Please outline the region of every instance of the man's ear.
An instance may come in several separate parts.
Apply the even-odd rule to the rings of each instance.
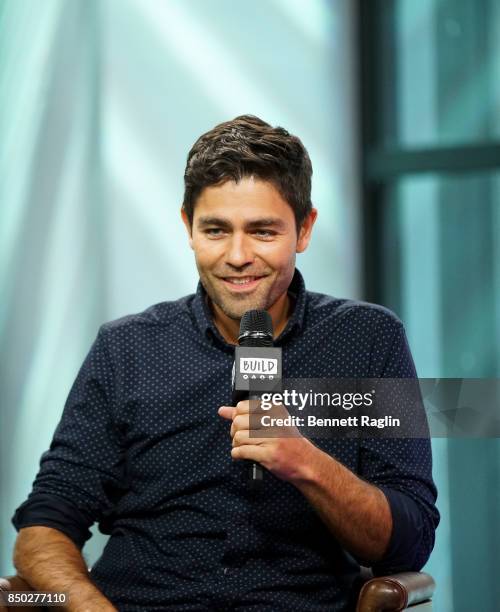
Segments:
[[[184,224],[188,234],[188,239],[190,248],[193,249],[192,228],[192,227],[185,210],[183,209],[185,208],[181,208],[181,214],[182,220]]]
[[[313,227],[315,222],[317,218],[318,212],[316,208],[312,208],[304,220],[299,231],[296,249],[296,253],[301,253],[305,251],[310,241]]]

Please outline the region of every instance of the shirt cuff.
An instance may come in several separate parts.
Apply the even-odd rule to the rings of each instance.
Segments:
[[[56,495],[41,493],[34,493],[17,509],[11,520],[17,531],[24,527],[35,526],[44,526],[56,529],[68,536],[80,550],[92,534],[88,528],[92,523],[85,514],[69,501]]]
[[[373,565],[373,571],[374,575],[390,574],[405,571],[418,571],[422,568],[414,566],[422,541],[422,511],[414,500],[401,492],[386,486],[378,486],[387,498],[390,507],[392,518],[392,532],[388,547],[382,559]]]

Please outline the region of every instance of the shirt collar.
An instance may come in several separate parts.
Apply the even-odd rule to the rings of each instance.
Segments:
[[[287,293],[292,297],[294,304],[293,312],[284,330],[274,343],[279,344],[294,331],[302,328],[304,322],[306,307],[306,292],[304,280],[298,269],[296,268]],[[212,314],[207,301],[207,294],[201,282],[199,280],[196,293],[192,302],[191,307],[193,313],[197,324],[202,334],[207,338],[213,337],[226,344],[227,344],[213,322]]]

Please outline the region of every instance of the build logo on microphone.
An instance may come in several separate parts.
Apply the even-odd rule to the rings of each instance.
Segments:
[[[253,389],[266,391],[272,388],[281,380],[282,358],[280,347],[236,347],[235,352],[234,375],[234,386],[236,390],[248,390],[250,382]]]
[[[241,357],[239,361],[240,373],[244,378],[253,377],[258,377],[262,378],[267,377],[271,379],[278,375],[278,359],[273,358]]]

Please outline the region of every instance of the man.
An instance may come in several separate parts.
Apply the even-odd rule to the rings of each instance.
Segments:
[[[252,116],[242,116],[218,126],[199,138],[188,155],[182,216],[200,276],[197,293],[174,302],[166,302],[103,326],[74,384],[49,451],[43,455],[32,493],[12,519],[19,533],[13,560],[20,574],[38,589],[68,592],[71,610],[338,610],[347,609],[360,562],[381,573],[422,568],[432,549],[437,521],[429,439],[330,439],[317,444],[303,437],[258,438],[250,429],[247,400],[232,408],[230,375],[240,319],[248,309],[266,309],[272,317],[276,344],[282,347],[285,378],[415,377],[415,370],[400,321],[382,307],[307,292],[294,258],[307,248],[317,214],[310,201],[312,167],[301,140]],[[89,574],[80,552],[94,521],[111,536],[102,555]],[[248,485],[245,459],[266,467],[263,485],[256,491]]]

